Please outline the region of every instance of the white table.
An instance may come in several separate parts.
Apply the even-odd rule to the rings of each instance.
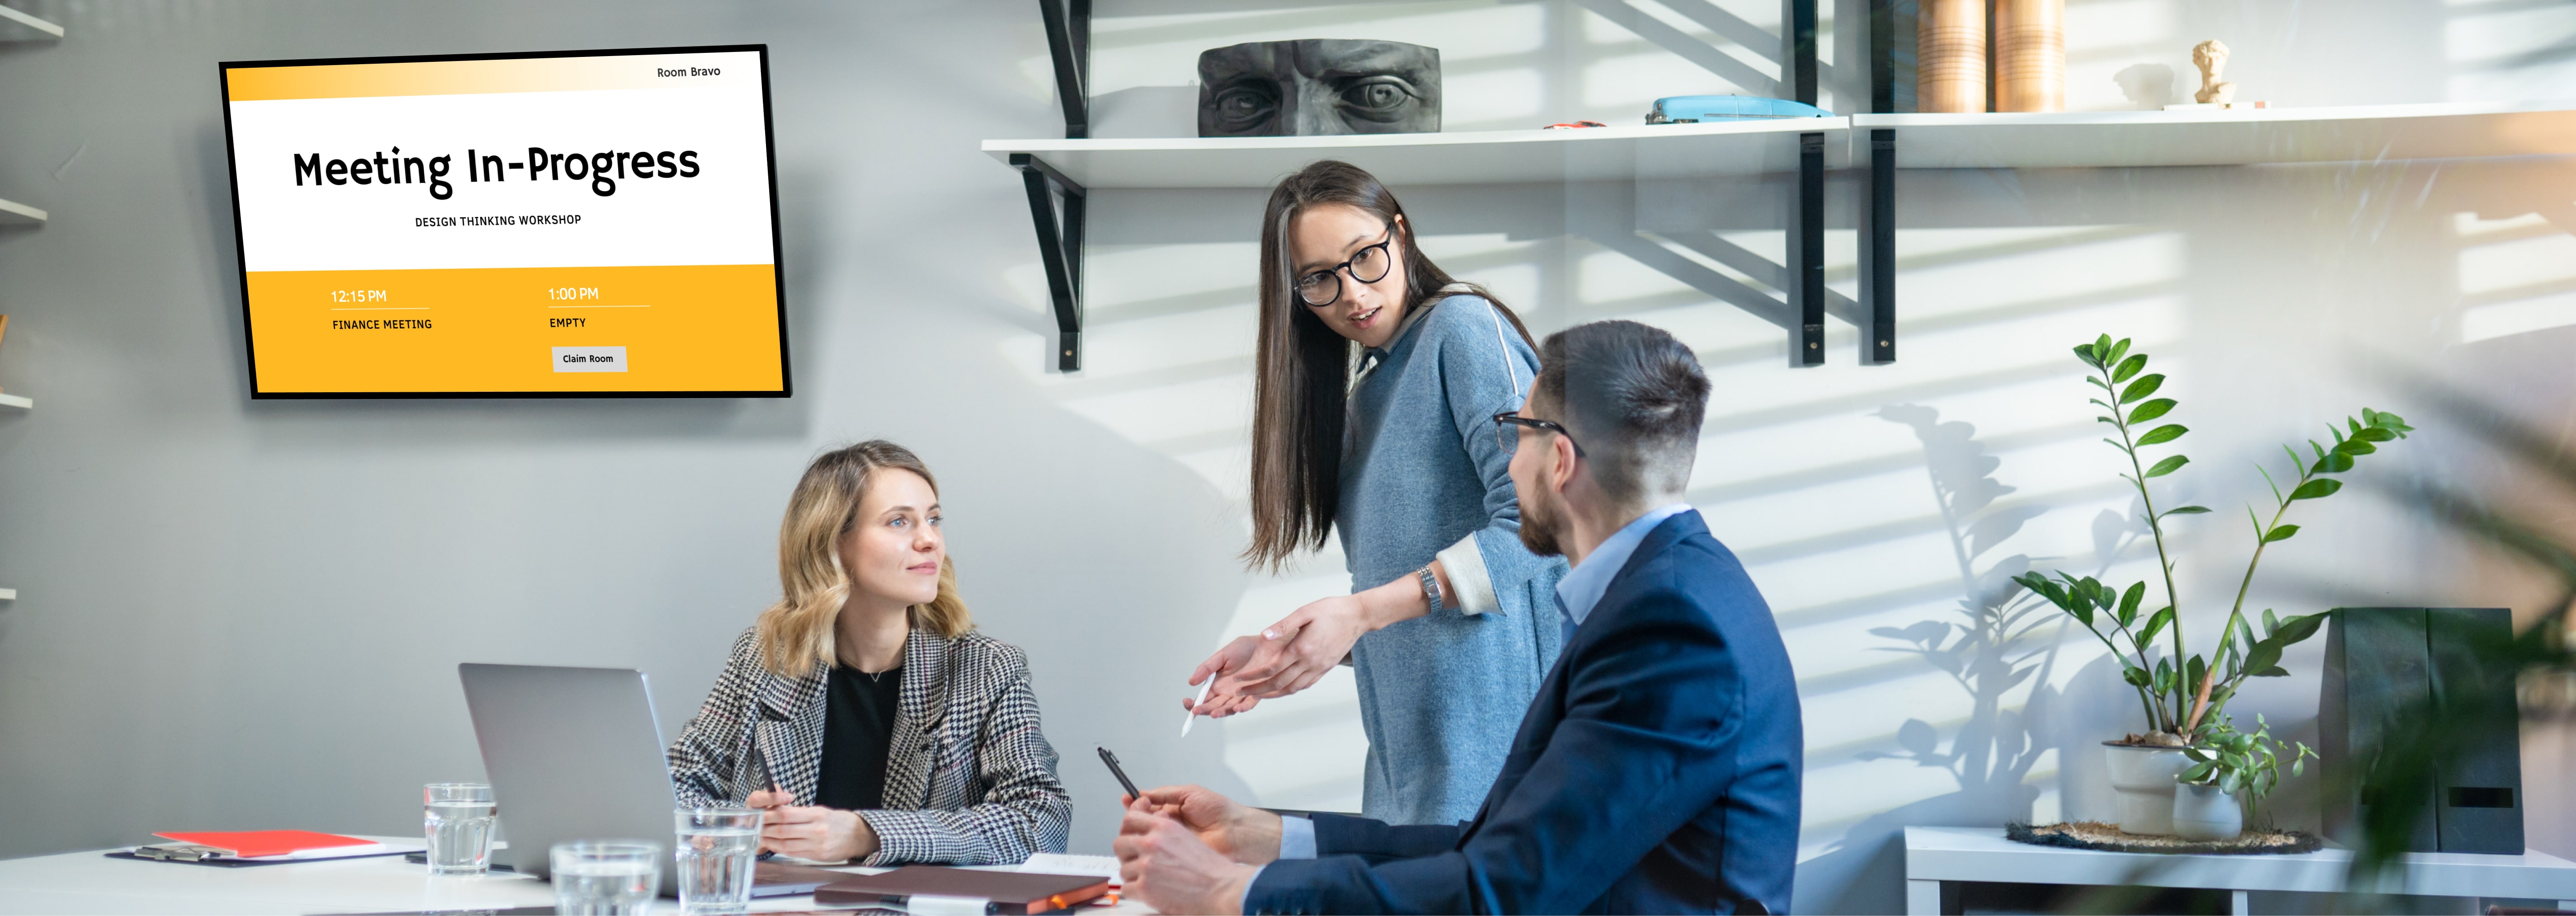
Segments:
[[[2342,892],[2352,853],[2336,847],[2299,855],[2162,855],[2106,852],[2023,844],[2005,839],[2002,828],[1910,827],[1905,829],[1908,915],[1941,914],[1945,882],[1996,882],[2065,885],[2118,885],[2229,890],[2235,914],[2249,913],[2249,891]],[[2510,898],[2556,900],[2559,909],[2576,909],[2576,864],[2541,852],[2528,851],[2519,856],[2442,853],[2411,853],[2383,879],[2382,892],[2457,898]]]
[[[257,914],[499,909],[553,905],[551,884],[501,871],[478,877],[430,877],[424,867],[395,856],[232,868],[108,858],[103,850],[0,861],[0,914]],[[754,899],[752,912],[811,910],[818,907],[811,895]],[[1136,901],[1123,901],[1115,907],[1082,908],[1083,914],[1133,914],[1153,912]],[[659,899],[651,912],[677,913],[677,901]],[[417,838],[368,837],[381,840],[417,842]],[[883,869],[845,868],[854,873],[872,873]]]

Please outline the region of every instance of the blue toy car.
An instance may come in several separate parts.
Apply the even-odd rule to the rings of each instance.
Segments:
[[[1732,95],[1699,95],[1661,98],[1655,101],[1653,109],[1646,115],[1645,124],[1654,124],[1820,117],[1831,117],[1831,113],[1810,105],[1788,100]]]

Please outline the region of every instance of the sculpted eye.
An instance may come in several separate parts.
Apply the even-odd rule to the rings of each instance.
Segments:
[[[1397,116],[1418,98],[1412,88],[1401,79],[1391,76],[1372,76],[1343,86],[1339,94],[1341,102],[1355,113],[1370,116]]]
[[[1244,81],[1228,86],[1218,94],[1215,100],[1215,109],[1220,122],[1230,130],[1248,129],[1267,121],[1274,116],[1279,106],[1279,95],[1275,86],[1260,81]]]

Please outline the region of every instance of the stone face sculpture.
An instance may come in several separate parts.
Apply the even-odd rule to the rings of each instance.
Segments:
[[[2221,81],[2221,76],[2230,54],[2229,50],[2223,42],[2213,39],[2201,43],[2193,47],[2193,62],[2202,75],[2202,86],[2194,95],[2195,101],[2202,104],[2221,104],[2233,101],[2236,87],[2233,83]]]
[[[1202,137],[1228,137],[1438,132],[1441,126],[1440,52],[1435,48],[1388,41],[1345,39],[1310,39],[1247,43],[1204,51],[1199,59],[1200,97],[1197,134]]]

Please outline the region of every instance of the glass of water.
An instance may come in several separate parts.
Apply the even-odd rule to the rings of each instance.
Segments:
[[[556,912],[568,916],[631,916],[642,913],[659,888],[660,845],[641,841],[577,841],[557,844],[550,848],[551,874],[556,896]]]
[[[424,787],[425,816],[424,829],[428,848],[426,856],[429,873],[433,875],[482,875],[487,871],[496,811],[491,786],[481,783],[436,783]]]
[[[691,916],[724,916],[747,913],[763,812],[748,808],[704,807],[675,811],[676,841],[674,854],[682,912]]]

